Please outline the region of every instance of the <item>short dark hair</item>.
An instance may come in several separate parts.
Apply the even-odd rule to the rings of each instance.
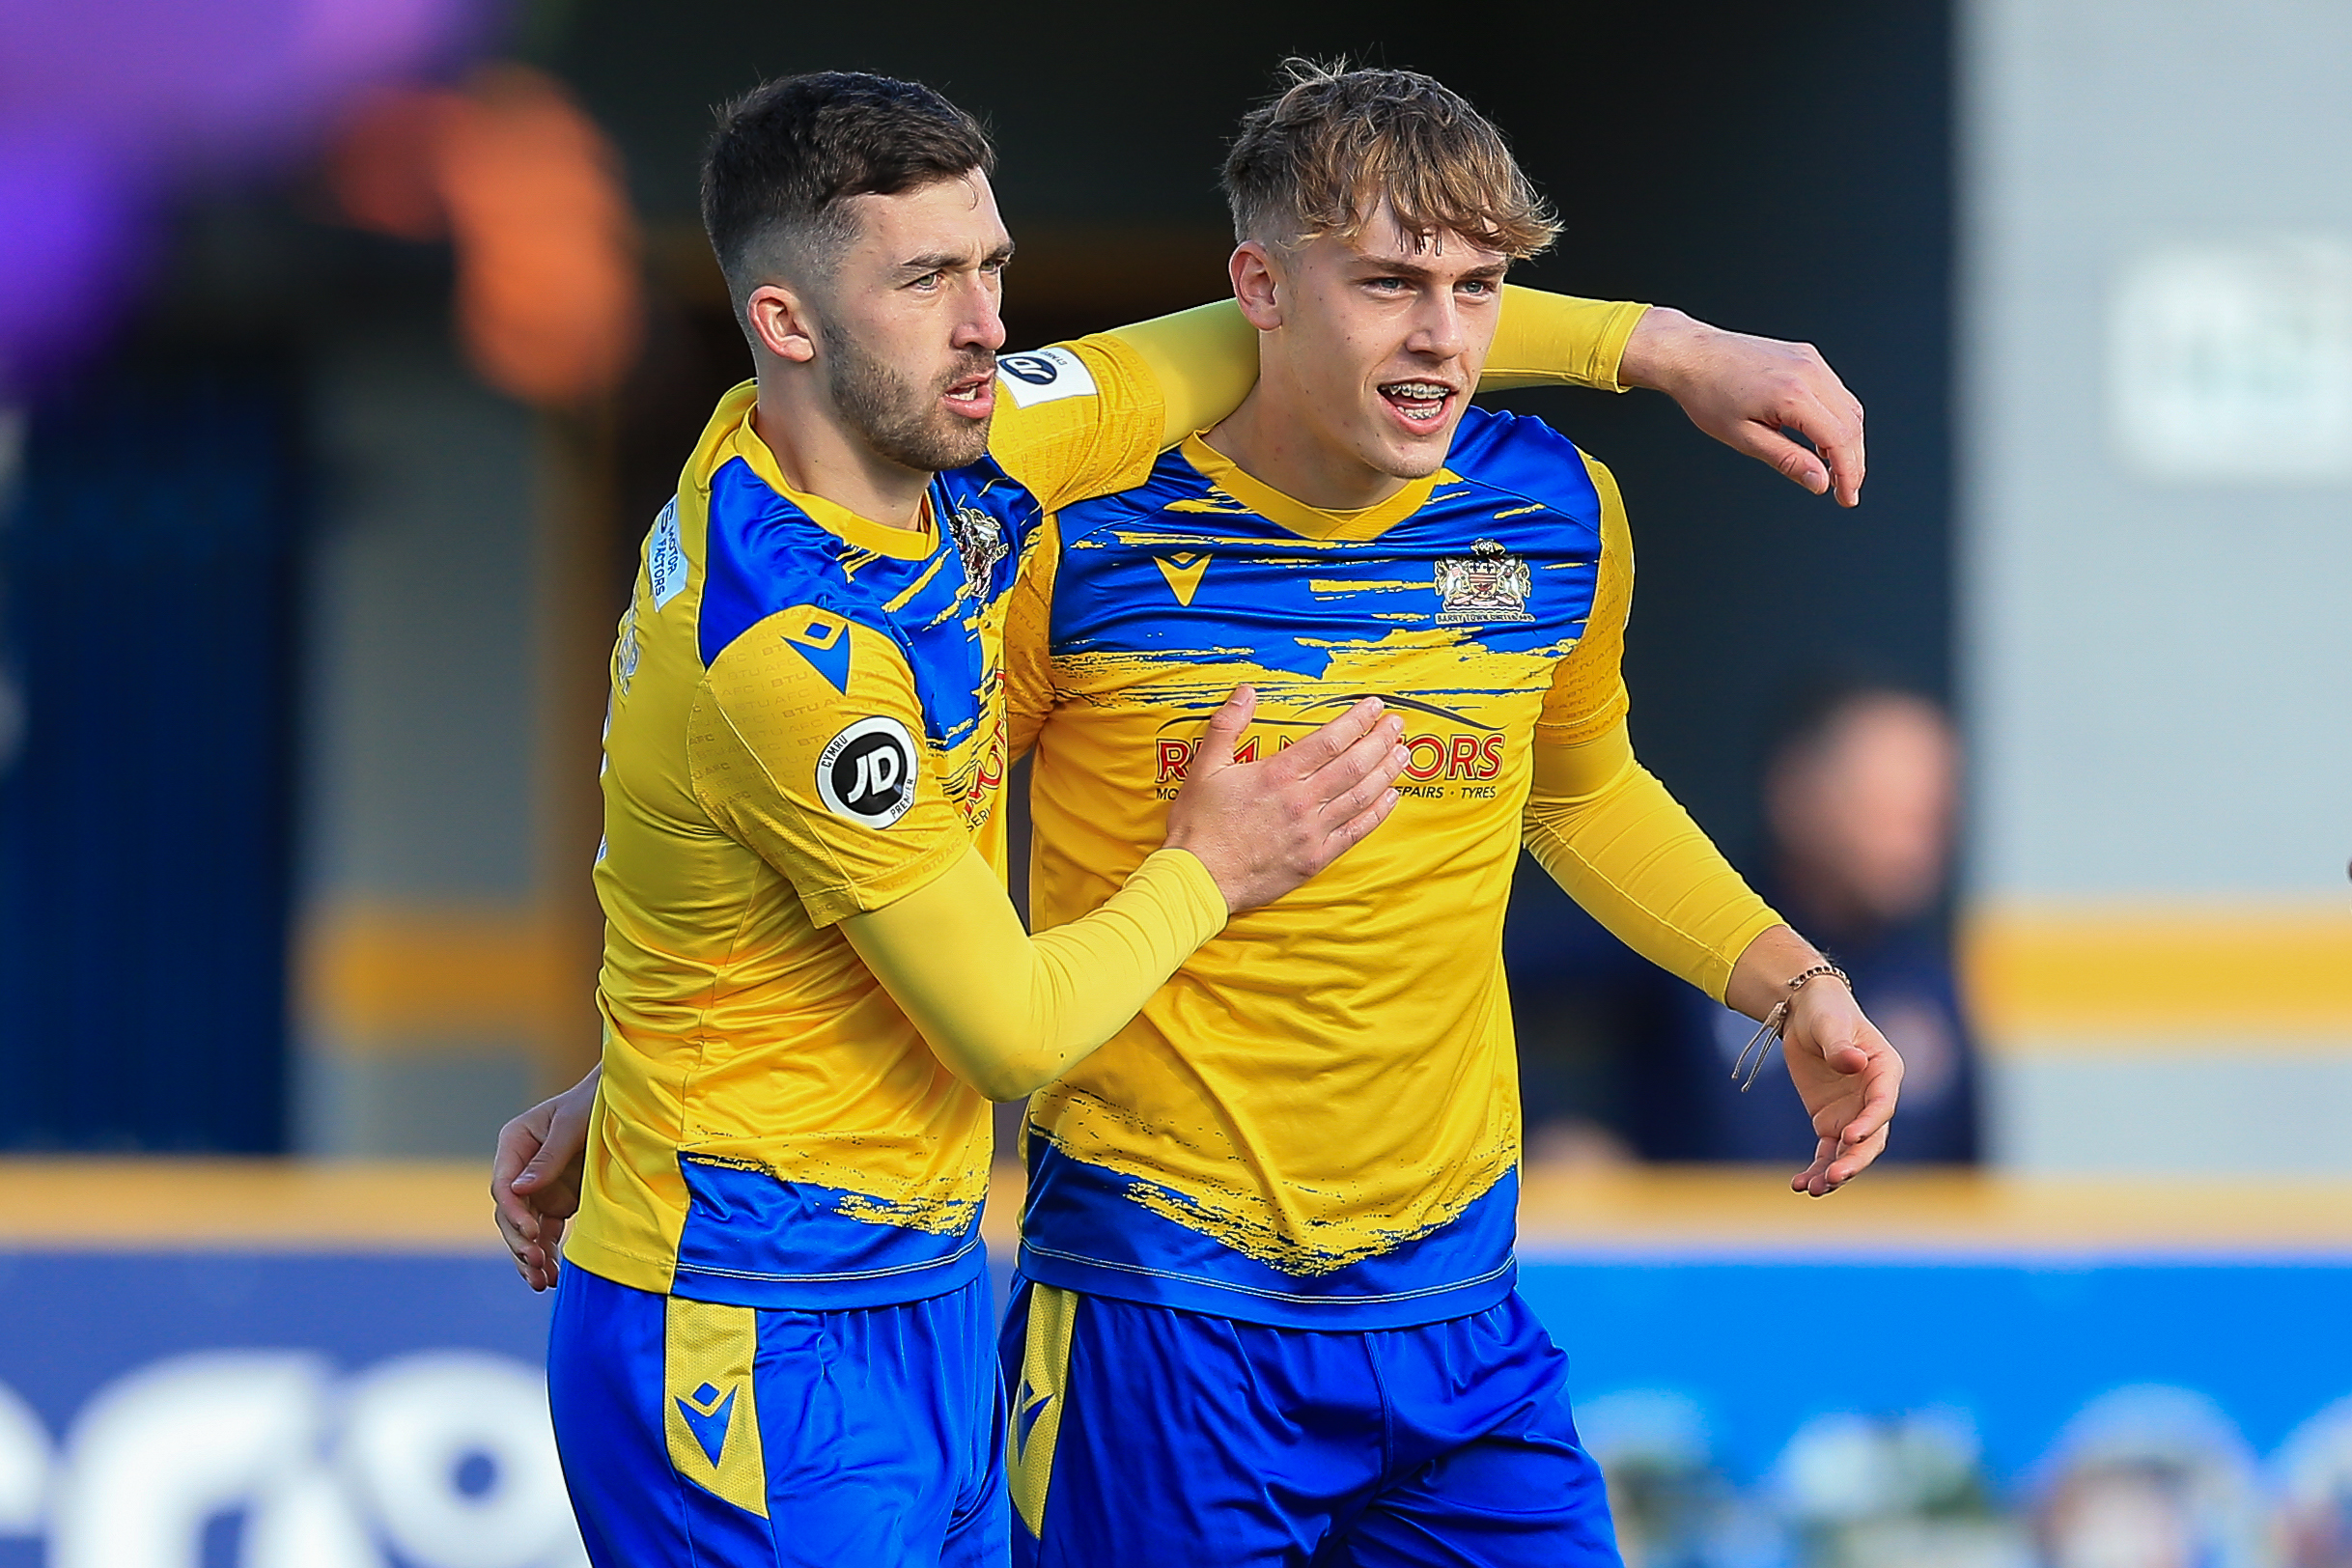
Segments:
[[[1283,91],[1246,114],[1222,168],[1222,180],[1238,239],[1295,245],[1331,234],[1352,238],[1383,200],[1405,234],[1424,238],[1450,230],[1485,248],[1521,260],[1547,248],[1559,231],[1552,211],[1524,174],[1500,132],[1465,99],[1428,75],[1407,70],[1349,68],[1293,58],[1282,66]]]
[[[974,172],[993,173],[995,152],[979,122],[926,85],[865,72],[823,71],[771,79],[723,106],[703,164],[701,212],[714,252],[732,291],[743,294],[754,252],[764,241],[780,240],[817,258],[853,236],[842,203],[861,194],[892,195]]]

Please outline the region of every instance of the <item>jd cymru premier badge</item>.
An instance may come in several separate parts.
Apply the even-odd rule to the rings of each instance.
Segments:
[[[836,735],[821,753],[816,770],[817,790],[827,808],[839,816],[877,828],[887,828],[909,810],[915,799],[917,748],[908,729],[894,717],[875,716],[856,721]]]

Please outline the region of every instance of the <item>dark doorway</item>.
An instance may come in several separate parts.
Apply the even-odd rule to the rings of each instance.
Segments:
[[[23,721],[0,786],[0,1147],[270,1153],[284,1148],[293,563],[300,503],[298,425],[291,378],[273,362],[195,358],[114,366],[48,398],[30,411],[4,545],[6,658]]]

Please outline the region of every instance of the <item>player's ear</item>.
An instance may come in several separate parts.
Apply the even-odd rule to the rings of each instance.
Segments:
[[[766,284],[752,290],[744,300],[744,314],[755,340],[770,353],[794,363],[805,363],[816,357],[817,328],[800,296],[795,291],[778,284]]]
[[[1273,330],[1283,324],[1278,292],[1281,276],[1279,259],[1263,242],[1253,239],[1241,242],[1229,258],[1229,273],[1235,296],[1246,319],[1259,331]]]

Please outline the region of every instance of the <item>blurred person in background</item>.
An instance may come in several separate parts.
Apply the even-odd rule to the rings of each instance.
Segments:
[[[1852,977],[1856,995],[1906,1062],[1903,1106],[1885,1158],[1913,1162],[1973,1163],[1980,1155],[1974,1041],[1958,996],[1944,914],[1957,807],[1961,753],[1949,717],[1936,702],[1890,685],[1845,681],[1816,685],[1790,707],[1770,746],[1763,780],[1773,904],[1818,941]],[[1657,1160],[1765,1162],[1803,1158],[1815,1136],[1784,1073],[1772,1069],[1743,1095],[1731,1073],[1755,1029],[1752,1022],[1679,986],[1632,1012],[1631,1045],[1620,1063],[1624,1130],[1639,1155]]]

